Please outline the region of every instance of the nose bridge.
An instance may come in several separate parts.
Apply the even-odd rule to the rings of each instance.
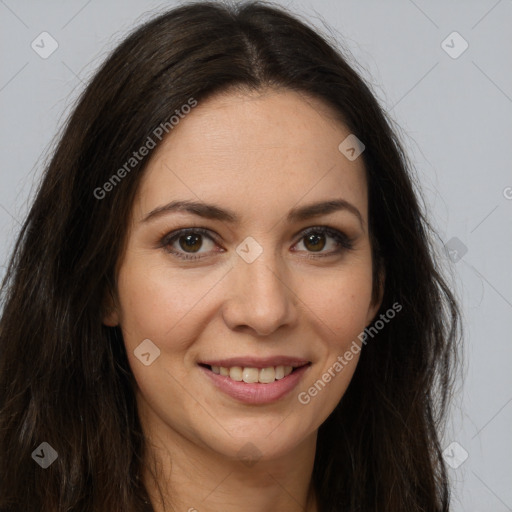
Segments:
[[[231,302],[226,309],[224,317],[229,324],[231,328],[246,326],[252,328],[259,334],[269,334],[284,324],[292,323],[295,319],[295,299],[290,287],[286,269],[279,257],[279,251],[274,251],[268,238],[265,248],[253,238],[249,237],[237,247],[237,256],[231,275],[234,291],[231,297]]]

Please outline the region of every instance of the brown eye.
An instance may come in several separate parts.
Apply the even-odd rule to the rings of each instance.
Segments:
[[[315,252],[320,251],[325,247],[326,243],[325,238],[325,234],[312,233],[304,237],[304,244],[307,249]]]
[[[184,251],[189,252],[196,252],[201,248],[202,244],[202,235],[192,234],[186,234],[188,235],[183,235],[178,238],[179,245]]]
[[[170,253],[182,259],[197,259],[207,257],[209,252],[211,253],[214,249],[216,244],[208,230],[201,228],[188,228],[171,233],[163,238],[160,243],[160,246]]]
[[[315,257],[332,256],[337,254],[341,254],[344,250],[351,250],[353,247],[353,239],[350,239],[346,234],[335,229],[324,226],[320,226],[307,229],[303,234],[299,242],[303,245],[306,252],[311,256]]]

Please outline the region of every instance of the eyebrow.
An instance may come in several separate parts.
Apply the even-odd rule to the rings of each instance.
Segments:
[[[155,208],[144,217],[141,222],[147,222],[173,212],[187,212],[198,216],[204,218],[227,222],[232,224],[239,223],[240,219],[236,213],[230,210],[211,204],[187,200],[175,200],[165,205]],[[358,218],[358,219],[364,230],[364,224],[362,216],[359,210],[351,203],[343,199],[334,199],[321,202],[312,203],[304,206],[294,208],[287,214],[286,219],[288,223],[303,221],[311,218],[329,214],[339,211],[348,211]]]

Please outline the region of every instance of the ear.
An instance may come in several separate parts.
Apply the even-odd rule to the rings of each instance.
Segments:
[[[114,327],[118,325],[119,325],[119,321],[117,311],[113,310],[104,315],[103,320],[103,324],[107,326]]]
[[[118,309],[115,298],[113,294],[110,286],[109,286],[103,301],[103,305],[102,310],[104,312],[102,321],[104,325],[112,327],[119,325],[119,316]]]
[[[385,284],[385,271],[383,267],[382,267],[378,275],[378,297],[372,297],[372,301],[368,310],[368,314],[367,318],[366,325],[369,325],[374,319],[382,303],[384,294]]]

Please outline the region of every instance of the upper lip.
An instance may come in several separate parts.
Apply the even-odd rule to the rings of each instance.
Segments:
[[[278,356],[274,356],[262,358],[261,357],[245,356],[235,357],[224,359],[212,359],[200,361],[199,364],[222,367],[226,367],[228,368],[237,366],[244,367],[262,368],[280,366],[291,366],[296,367],[303,366],[311,362],[301,358],[280,355]]]

